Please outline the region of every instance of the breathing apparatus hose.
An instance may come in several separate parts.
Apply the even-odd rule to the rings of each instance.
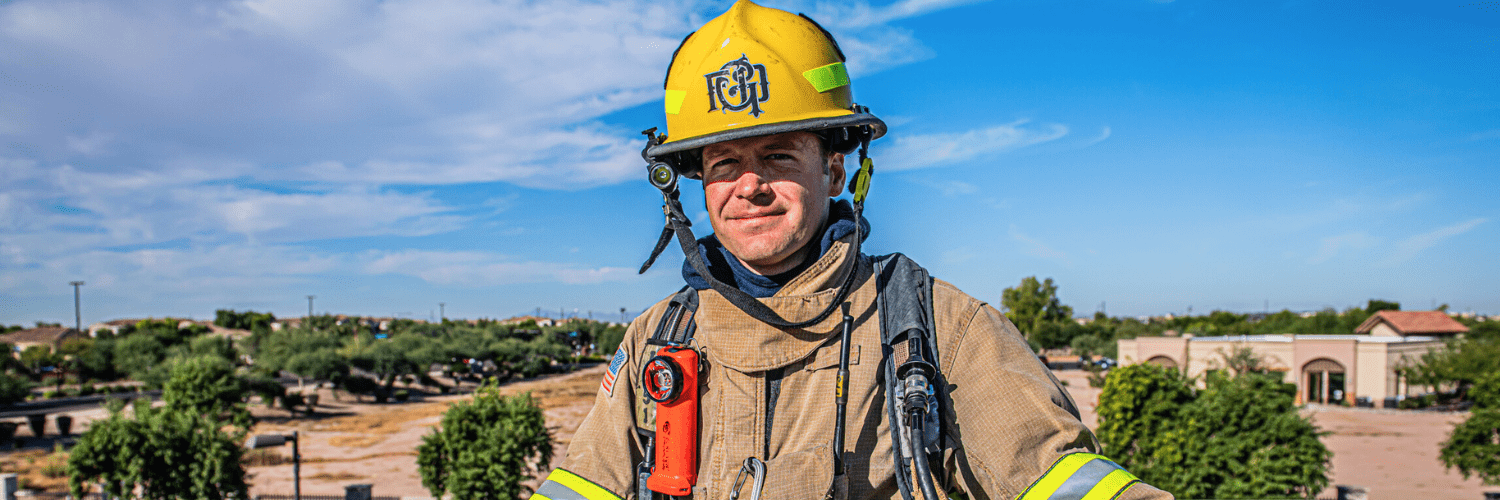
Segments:
[[[925,438],[925,416],[927,400],[927,394],[909,394],[907,398],[908,410],[908,424],[911,430],[913,467],[924,500],[945,500],[937,495],[927,454],[923,445]]]

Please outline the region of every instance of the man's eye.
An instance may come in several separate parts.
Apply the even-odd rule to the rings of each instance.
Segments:
[[[766,156],[765,158],[768,160],[790,160],[795,158],[790,155],[782,153],[774,153]]]

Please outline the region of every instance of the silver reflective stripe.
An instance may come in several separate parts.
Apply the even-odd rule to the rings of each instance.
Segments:
[[[1080,500],[1111,472],[1122,468],[1109,460],[1096,458],[1083,465],[1076,471],[1050,496],[1048,500]]]
[[[552,500],[590,500],[577,492],[557,482],[551,480],[547,480],[536,490],[536,494],[547,497]]]

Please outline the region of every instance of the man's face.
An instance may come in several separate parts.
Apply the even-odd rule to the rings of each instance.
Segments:
[[[711,224],[720,242],[749,269],[763,275],[777,274],[795,268],[806,256],[799,252],[814,238],[827,216],[828,198],[841,193],[844,176],[843,155],[839,153],[824,155],[818,137],[807,131],[725,141],[705,147],[702,152],[705,201]]]

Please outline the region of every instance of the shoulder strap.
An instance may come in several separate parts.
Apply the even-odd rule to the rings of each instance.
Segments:
[[[669,343],[683,344],[693,337],[696,327],[694,319],[699,300],[697,291],[690,286],[684,286],[670,301],[664,313],[653,334],[647,343],[654,345],[665,345]]]
[[[895,253],[876,258],[875,273],[878,278],[878,308],[880,312],[882,343],[892,347],[904,347],[892,353],[897,356],[894,365],[900,365],[912,347],[907,345],[906,341],[918,341],[932,356],[931,361],[940,372],[933,314],[932,291],[933,280],[925,269],[903,254]]]
[[[935,469],[941,466],[940,452],[947,441],[946,430],[940,421],[947,405],[947,384],[942,374],[936,342],[932,286],[933,280],[925,269],[903,254],[895,253],[875,259],[874,273],[877,277],[878,295],[877,302],[881,323],[882,350],[884,355],[881,371],[887,390],[887,410],[893,434],[892,445],[899,448],[891,453],[896,462],[896,481],[904,499],[913,500],[911,492],[916,489],[899,445],[903,438],[894,395],[899,382],[897,369],[914,356],[929,361],[935,376],[930,382],[936,393],[936,410],[928,413],[928,428],[935,428],[939,432],[930,434],[919,447],[929,453],[929,461]],[[932,470],[937,477],[943,477],[942,471]]]

